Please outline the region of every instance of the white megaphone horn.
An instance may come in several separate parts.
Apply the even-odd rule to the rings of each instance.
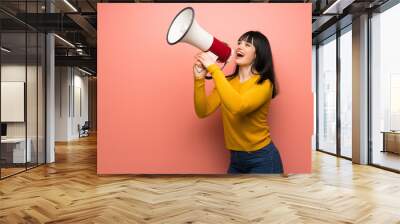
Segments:
[[[181,42],[185,42],[198,48],[205,52],[209,51],[216,55],[218,61],[222,63],[226,63],[230,56],[232,51],[230,47],[226,44],[222,42],[210,34],[197,23],[195,19],[195,13],[193,7],[186,7],[179,12],[175,17],[170,25],[167,35],[167,42],[171,45]]]

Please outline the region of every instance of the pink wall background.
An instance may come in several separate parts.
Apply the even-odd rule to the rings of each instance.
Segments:
[[[209,32],[234,47],[240,34],[250,30],[262,31],[268,38],[271,44],[280,91],[279,95],[272,101],[269,119],[272,138],[281,153],[286,173],[311,173],[311,141],[313,125],[313,102],[311,86],[311,4],[272,4],[260,3],[230,4],[165,4],[99,4],[98,11],[98,139],[97,170],[99,174],[215,174],[226,173],[229,162],[229,151],[224,147],[222,123],[220,111],[205,119],[198,119],[194,111],[192,66],[194,61],[194,56],[199,50],[187,44],[167,45],[166,34],[170,23],[178,11],[190,5],[195,9],[196,21]],[[208,92],[213,86],[213,81],[207,81]],[[232,64],[227,71],[232,72]]]

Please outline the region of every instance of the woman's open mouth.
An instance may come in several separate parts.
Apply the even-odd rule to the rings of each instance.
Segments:
[[[236,51],[236,55],[239,59],[240,58],[244,57],[244,53],[239,51],[237,53]]]

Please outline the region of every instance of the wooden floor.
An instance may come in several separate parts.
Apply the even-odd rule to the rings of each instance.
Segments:
[[[291,175],[287,178],[279,176],[247,175],[240,176],[186,175],[131,176],[127,175],[100,177],[96,175],[96,137],[91,137],[67,144],[58,144],[56,148],[56,163],[34,169],[0,181],[0,223],[174,223],[211,223],[215,224],[236,223],[366,223],[377,224],[400,223],[400,175],[368,166],[353,165],[350,161],[341,159],[318,152],[313,153],[313,173],[308,175]]]
[[[10,176],[12,175],[26,170],[25,166],[24,168],[0,168],[1,170],[1,175],[2,179],[4,177]]]

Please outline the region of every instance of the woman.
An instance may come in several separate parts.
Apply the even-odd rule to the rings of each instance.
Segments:
[[[257,31],[250,31],[245,33],[239,38],[237,46],[234,53],[235,57],[236,67],[235,72],[227,79],[219,67],[215,63],[215,59],[207,53],[202,52],[196,55],[196,61],[193,67],[193,71],[195,78],[195,89],[194,93],[195,109],[197,116],[201,118],[207,117],[211,114],[221,105],[221,109],[224,129],[225,146],[231,151],[230,165],[227,173],[283,173],[283,167],[279,152],[272,142],[270,135],[270,129],[267,123],[267,116],[271,99],[277,95],[276,81],[273,67],[271,50],[268,39],[261,33]],[[216,85],[209,96],[206,95],[205,88],[205,76],[208,71],[211,75]]]

